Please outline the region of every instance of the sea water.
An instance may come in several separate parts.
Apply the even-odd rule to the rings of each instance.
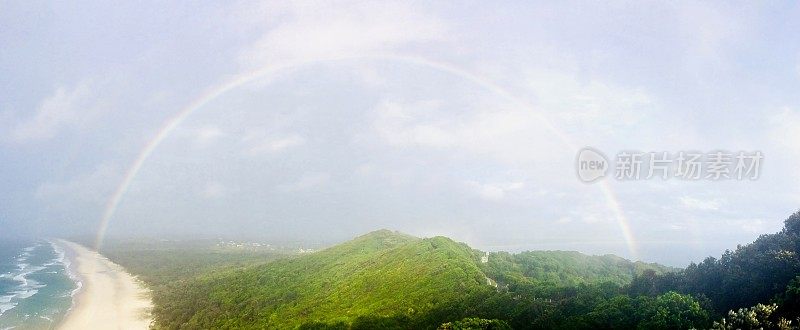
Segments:
[[[56,245],[48,241],[0,241],[0,330],[15,329],[53,329],[71,306],[73,294],[80,284],[70,276],[68,264],[63,251]]]

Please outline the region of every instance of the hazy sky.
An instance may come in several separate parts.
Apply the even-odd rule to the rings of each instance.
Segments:
[[[187,2],[75,2],[1,1],[0,12],[0,235],[71,235],[96,233],[110,198],[137,157],[170,118],[224,84],[263,68],[278,68],[209,100],[171,131],[145,161],[110,219],[109,236],[281,238],[338,241],[384,227],[420,236],[445,235],[486,250],[569,249],[682,265],[778,230],[785,218],[800,207],[800,6],[791,2],[694,3],[474,2]],[[579,147],[592,146],[611,156],[622,150],[657,151],[759,150],[765,154],[760,177],[757,181],[607,180],[621,212],[617,213],[599,184],[584,184],[576,178],[574,160]],[[620,225],[620,215],[628,222],[633,242],[626,244]]]

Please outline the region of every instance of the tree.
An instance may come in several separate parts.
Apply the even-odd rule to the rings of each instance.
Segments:
[[[510,330],[511,328],[505,321],[494,319],[470,318],[465,318],[461,320],[453,322],[448,322],[443,324],[438,327],[439,330]]]
[[[709,319],[708,312],[704,310],[696,299],[689,295],[680,294],[673,291],[670,291],[654,299],[647,300],[640,302],[640,309],[642,312],[638,328],[643,329],[686,329],[707,326]]]
[[[592,312],[587,315],[587,323],[591,329],[628,329],[635,328],[638,322],[636,315],[636,311],[635,300],[626,295],[619,295],[597,305]]]
[[[719,321],[714,322],[712,329],[719,330],[728,330],[739,329],[743,330],[760,329],[798,329],[790,324],[791,322],[783,318],[776,318],[772,315],[778,308],[778,304],[772,304],[766,305],[762,304],[758,304],[749,308],[741,308],[736,311],[731,310],[726,317]]]
[[[774,301],[778,303],[779,307],[776,313],[782,317],[790,319],[800,318],[800,276],[796,276],[789,284],[783,293],[775,297]]]
[[[789,218],[784,221],[784,231],[788,234],[796,235],[800,235],[800,211],[793,213]]]

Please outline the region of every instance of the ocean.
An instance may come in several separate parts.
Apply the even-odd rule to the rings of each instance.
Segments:
[[[80,284],[70,276],[68,269],[68,263],[61,248],[47,241],[40,241],[0,241],[0,330],[15,329],[52,329],[70,308],[72,304],[72,296]]]

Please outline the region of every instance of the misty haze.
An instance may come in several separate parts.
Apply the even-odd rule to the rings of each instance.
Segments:
[[[309,2],[247,1],[211,3],[10,1],[0,5],[0,261],[0,329],[795,329],[800,327],[800,85],[800,7],[797,3],[640,2]]]

